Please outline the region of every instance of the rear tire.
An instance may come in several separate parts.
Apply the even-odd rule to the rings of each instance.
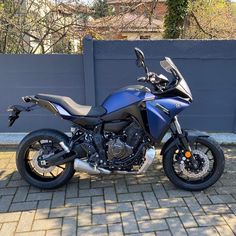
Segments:
[[[24,179],[30,184],[36,187],[44,189],[50,189],[57,188],[67,183],[73,176],[75,171],[74,170],[73,162],[67,162],[64,166],[59,167],[64,170],[60,172],[58,176],[51,175],[51,177],[41,176],[39,174],[35,173],[35,169],[31,168],[28,158],[30,148],[36,143],[40,140],[49,140],[53,143],[58,144],[62,141],[66,144],[68,144],[68,137],[63,133],[56,130],[48,129],[43,129],[41,130],[33,131],[24,138],[19,145],[18,150],[16,156],[16,162],[17,168],[19,172],[23,179]],[[39,152],[38,150],[33,152]]]
[[[197,191],[205,189],[217,182],[217,181],[221,176],[224,170],[225,161],[224,154],[219,144],[213,139],[209,137],[197,137],[196,142],[205,146],[210,150],[214,159],[214,164],[212,172],[205,181],[203,180],[199,180],[194,183],[194,181],[190,182],[186,181],[178,176],[174,169],[173,165],[173,161],[175,153],[177,148],[175,147],[171,148],[163,157],[163,167],[166,175],[173,184],[180,188],[187,190],[193,191]]]

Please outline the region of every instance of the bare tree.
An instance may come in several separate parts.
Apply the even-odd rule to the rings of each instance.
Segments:
[[[73,1],[60,3],[44,0],[4,0],[4,1],[0,8],[0,19],[1,23],[0,28],[0,53],[49,53],[54,52],[54,48],[57,48],[56,52],[63,53],[72,53],[71,47],[73,46],[73,41],[76,37],[77,40],[83,37],[83,32],[87,32],[87,17],[89,14],[89,8],[80,4],[75,0]]]

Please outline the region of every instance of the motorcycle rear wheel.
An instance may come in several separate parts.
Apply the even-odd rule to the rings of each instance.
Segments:
[[[16,156],[16,162],[17,168],[21,176],[25,180],[30,184],[36,187],[44,189],[50,189],[57,188],[63,185],[69,181],[73,176],[75,171],[74,170],[73,162],[69,162],[63,165],[55,166],[44,168],[38,164],[38,159],[44,155],[51,155],[55,152],[61,151],[60,142],[68,143],[68,138],[65,134],[60,132],[56,130],[48,129],[43,129],[41,130],[33,131],[24,138],[21,142],[18,148]]]
[[[201,157],[203,162],[202,171],[207,172],[201,177],[201,171],[196,174],[187,168],[185,164],[181,164],[176,160],[176,156],[179,151],[176,147],[171,148],[163,157],[163,167],[166,175],[172,183],[178,187],[186,190],[195,191],[199,191],[207,188],[216,183],[221,176],[224,170],[225,161],[224,154],[219,144],[213,139],[209,137],[198,137],[192,146],[192,153],[196,152],[195,153]],[[176,170],[175,163],[179,164],[179,172]],[[204,169],[204,165],[208,164],[209,170]]]

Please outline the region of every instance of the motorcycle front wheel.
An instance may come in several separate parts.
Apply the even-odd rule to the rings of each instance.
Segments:
[[[224,154],[221,148],[217,142],[213,139],[209,137],[198,137],[195,141],[191,146],[192,150],[192,154],[197,163],[197,169],[192,167],[190,161],[184,158],[183,159],[182,150],[179,150],[176,146],[167,151],[167,152],[163,157],[163,167],[166,175],[172,183],[178,187],[186,190],[195,191],[199,191],[207,188],[216,183],[222,174],[224,170],[225,161]]]
[[[49,157],[63,150],[59,144],[61,142],[68,143],[68,138],[65,134],[55,130],[47,129],[43,129],[32,132],[25,137],[21,142],[18,148],[16,156],[16,162],[17,168],[22,178],[32,185],[39,188],[46,189],[58,188],[66,183],[71,179],[74,174],[74,169],[73,162],[69,162],[65,164],[61,165],[45,167],[40,165],[40,161],[45,157]]]

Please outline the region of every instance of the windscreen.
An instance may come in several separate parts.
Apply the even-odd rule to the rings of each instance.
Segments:
[[[171,73],[171,69],[173,69],[177,70],[177,68],[171,59],[167,57],[165,57],[165,60],[161,61],[160,62],[161,67],[167,71],[167,72]]]

